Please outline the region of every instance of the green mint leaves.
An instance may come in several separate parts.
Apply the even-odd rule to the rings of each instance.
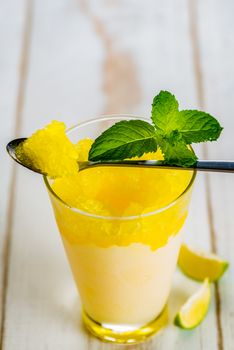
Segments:
[[[220,135],[222,128],[217,120],[207,113],[195,110],[185,110],[179,111],[179,105],[174,95],[166,91],[161,91],[153,100],[151,117],[153,125],[142,120],[138,120],[120,121],[102,133],[94,142],[89,153],[89,161],[116,160],[122,160],[136,156],[140,157],[145,153],[157,151],[158,146],[163,152],[165,163],[173,165],[186,166],[186,167],[194,165],[197,161],[197,157],[188,145],[194,143],[217,140]]]
[[[158,95],[154,97],[152,107],[152,114],[151,118],[154,124],[157,129],[163,131],[161,132],[166,132],[173,129],[171,128],[173,120],[175,119],[178,113],[179,104],[178,103],[174,95],[173,95],[167,91],[161,91]]]
[[[179,105],[174,95],[166,91],[162,91],[153,99],[152,110],[152,116],[151,118],[156,128],[156,133],[158,136],[158,144],[164,154],[164,158],[166,163],[174,165],[191,166],[196,163],[197,159],[196,155],[186,146],[194,143],[217,140],[220,135],[222,128],[216,119],[207,113],[196,110],[185,110],[179,111]]]
[[[100,160],[121,160],[132,157],[137,156],[141,157],[144,153],[156,151],[157,149],[157,143],[155,137],[155,128],[150,124],[144,121],[140,120],[131,120],[127,121],[125,120],[117,123],[102,133],[95,141],[90,150],[89,155],[89,160],[95,161]]]
[[[184,142],[171,138],[163,138],[160,142],[160,147],[164,155],[164,159],[167,164],[176,165],[180,165],[186,167],[192,166],[196,163],[197,159],[197,158],[194,152],[190,149],[188,147]]]

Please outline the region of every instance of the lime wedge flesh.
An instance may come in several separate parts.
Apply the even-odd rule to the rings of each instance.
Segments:
[[[210,303],[211,293],[210,289],[209,280],[206,278],[202,285],[196,293],[191,296],[181,308],[179,312],[176,316],[174,320],[174,324],[179,327],[185,329],[192,329],[199,325],[205,317],[207,313]]]
[[[183,244],[181,247],[178,262],[180,269],[189,277],[196,280],[200,281],[204,281],[205,278],[208,278],[210,282],[217,281],[224,273],[227,269],[229,265],[227,261],[223,260],[214,254],[191,250],[187,245]]]

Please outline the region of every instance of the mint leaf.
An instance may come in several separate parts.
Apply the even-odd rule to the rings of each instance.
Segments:
[[[121,121],[117,123],[105,131],[96,139],[91,148],[89,154],[89,161],[110,160],[121,160],[134,157],[143,155],[146,152],[153,152],[157,150],[157,143],[155,137],[155,131],[154,127],[150,124],[144,121],[140,120],[131,120],[127,121]]]
[[[177,117],[179,104],[174,95],[167,91],[161,91],[158,95],[154,97],[152,107],[152,114],[151,118],[156,128],[165,132],[169,131],[167,130],[172,130],[170,126],[173,122],[173,120]]]
[[[197,158],[193,151],[189,149],[185,142],[172,142],[171,140],[165,139],[160,142],[160,147],[164,156],[165,163],[167,164],[181,166],[187,167],[195,165],[197,161]]]
[[[140,120],[121,121],[110,128],[97,138],[91,148],[89,155],[89,160],[95,161],[108,160],[121,160],[137,156],[139,157],[148,152],[155,152],[159,146],[164,154],[165,162],[168,164],[182,166],[191,166],[196,163],[197,158],[193,151],[187,146],[194,142],[212,141],[217,139],[220,135],[222,128],[217,120],[209,114],[198,110],[185,110],[179,111],[179,105],[174,95],[167,91],[161,91],[153,100],[151,117],[154,126],[144,121]]]
[[[157,129],[162,132],[166,135],[174,130],[178,130],[183,136],[184,141],[188,144],[195,142],[199,142],[212,141],[216,140],[220,135],[222,128],[217,120],[209,114],[202,111],[194,110],[185,110],[179,111],[178,109],[179,105],[174,95],[166,91],[162,91],[154,98],[152,106],[152,119]]]
[[[171,124],[170,128],[178,130],[183,137],[184,141],[188,144],[195,143],[199,142],[212,141],[216,140],[220,135],[222,128],[217,120],[209,114],[201,111],[195,110],[181,110],[176,116]]]

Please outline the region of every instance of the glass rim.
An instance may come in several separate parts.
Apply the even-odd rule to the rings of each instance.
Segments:
[[[91,213],[85,211],[75,207],[73,207],[67,203],[55,193],[50,184],[47,176],[43,175],[43,178],[48,191],[54,198],[67,208],[82,215],[90,217],[97,219],[110,220],[133,220],[155,215],[164,211],[175,205],[189,190],[192,186],[195,180],[196,176],[196,170],[192,170],[193,174],[188,184],[182,192],[174,199],[166,205],[153,211],[148,212],[143,214],[136,215],[122,216],[108,216]],[[73,131],[81,127],[84,127],[91,124],[98,122],[115,120],[116,119],[124,119],[122,120],[131,119],[140,119],[151,123],[151,119],[147,118],[138,115],[128,114],[112,114],[110,115],[103,115],[99,117],[93,118],[83,122],[78,123],[70,127],[66,130],[66,134],[70,134]]]

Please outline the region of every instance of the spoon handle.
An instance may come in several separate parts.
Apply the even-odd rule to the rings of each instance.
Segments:
[[[234,173],[234,161],[199,160],[194,166],[190,167],[186,167],[170,165],[165,164],[163,161],[155,160],[125,160],[123,161],[107,161],[85,162],[79,162],[79,170],[83,170],[88,168],[104,166],[125,167],[131,167],[156,168],[167,169],[188,170],[192,170],[196,169],[198,171],[219,172]]]
[[[195,167],[197,170],[215,172],[221,172],[234,173],[234,161],[228,161],[206,160],[200,160],[202,161],[198,161]]]

